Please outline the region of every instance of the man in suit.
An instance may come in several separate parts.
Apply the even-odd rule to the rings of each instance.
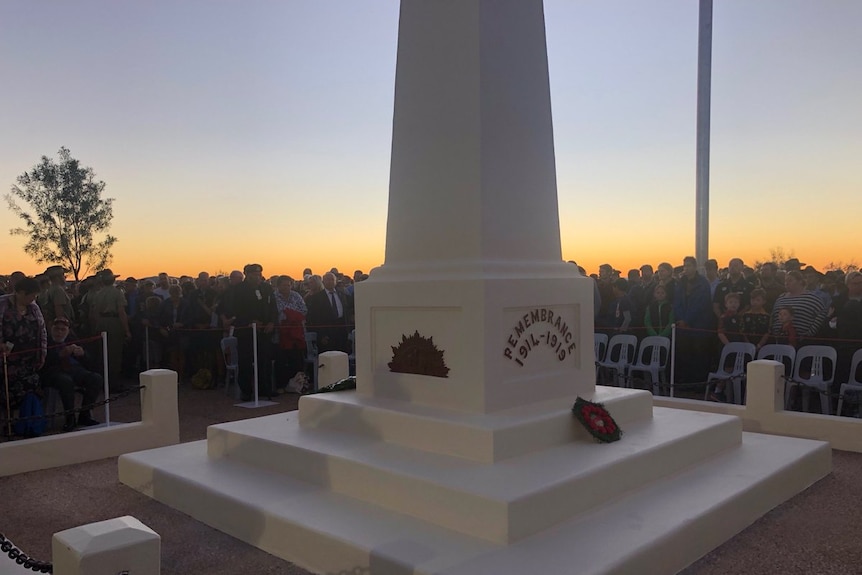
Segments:
[[[334,273],[325,273],[322,278],[324,289],[308,297],[306,301],[308,312],[306,319],[307,329],[318,334],[318,348],[319,352],[330,351],[342,351],[346,353],[351,352],[348,337],[352,314],[352,301],[348,294],[336,286],[336,279]]]
[[[232,326],[237,329],[234,334],[238,341],[238,384],[240,388],[242,401],[247,402],[253,398],[253,376],[255,359],[253,346],[254,338],[251,328],[252,324],[256,326],[258,333],[257,359],[259,395],[270,398],[273,394],[271,383],[271,346],[269,342],[277,317],[277,311],[272,284],[262,281],[262,268],[260,264],[253,263],[244,266],[245,279],[229,288],[225,293],[221,310],[225,326]]]

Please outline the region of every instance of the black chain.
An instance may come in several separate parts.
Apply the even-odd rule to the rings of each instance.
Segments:
[[[126,389],[122,392],[118,393],[103,400],[84,406],[54,413],[24,417],[12,419],[10,423],[41,420],[47,420],[62,416],[75,414],[83,411],[87,411],[107,404],[111,402],[116,401],[144,388],[146,386],[140,385]]]
[[[38,573],[53,573],[53,567],[52,563],[38,561],[25,554],[21,551],[9,540],[0,532],[0,551],[6,554],[19,565]]]
[[[746,375],[739,375],[722,378],[714,378],[707,381],[686,383],[676,382],[671,386],[675,389],[680,389],[696,387],[702,388],[708,385],[712,385],[718,383],[729,383],[740,377],[744,379]],[[645,379],[629,375],[621,375],[611,379],[618,381],[624,381],[629,383],[636,382],[645,382]],[[653,382],[653,384],[662,386],[671,387],[670,382]],[[616,369],[602,366],[597,367],[605,369]]]
[[[862,394],[853,391],[844,394],[838,393],[825,392],[818,389],[813,385],[804,381],[795,380],[791,377],[783,376],[786,382],[795,384],[799,386],[815,389],[819,394],[835,399],[835,398],[842,399],[846,403],[852,405],[857,405],[862,403]]]

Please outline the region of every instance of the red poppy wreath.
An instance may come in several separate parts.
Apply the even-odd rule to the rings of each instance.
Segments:
[[[622,435],[622,431],[606,409],[599,403],[594,403],[578,397],[572,408],[572,412],[574,416],[584,427],[590,434],[600,442],[607,443],[618,441]]]

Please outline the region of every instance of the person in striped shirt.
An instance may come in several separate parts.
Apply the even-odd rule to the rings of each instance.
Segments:
[[[782,326],[778,311],[783,307],[789,307],[793,309],[793,325],[800,341],[815,336],[825,321],[827,311],[819,297],[805,288],[805,281],[802,273],[798,271],[791,271],[786,274],[785,285],[787,291],[776,299],[771,317],[771,334],[776,335],[781,334]]]

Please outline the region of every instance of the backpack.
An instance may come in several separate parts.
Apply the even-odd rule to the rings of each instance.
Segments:
[[[192,376],[191,383],[195,389],[200,389],[205,390],[215,388],[215,383],[210,370],[205,368],[201,368]]]
[[[17,435],[28,437],[36,437],[43,434],[47,423],[45,419],[24,419],[27,418],[36,418],[44,416],[44,411],[41,400],[37,394],[32,391],[28,391],[24,396],[19,406],[19,420],[14,422],[14,430]]]

